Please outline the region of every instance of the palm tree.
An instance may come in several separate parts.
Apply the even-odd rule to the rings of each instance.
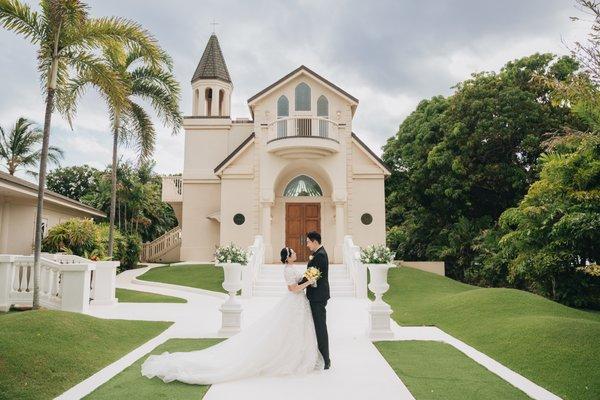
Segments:
[[[95,54],[95,50],[113,46],[117,43],[135,43],[150,54],[158,55],[158,49],[154,39],[136,23],[120,18],[89,18],[88,13],[88,6],[80,0],[40,0],[40,13],[32,11],[30,7],[18,0],[0,0],[0,25],[20,35],[38,47],[37,62],[42,84],[42,89],[46,96],[42,146],[40,160],[34,255],[34,276],[33,309],[39,308],[39,267],[42,233],[41,228],[52,113],[55,107],[55,96],[61,97],[63,86],[67,83],[72,72],[84,73],[94,71],[102,80],[105,87],[112,87],[111,96],[117,99],[126,95],[117,75],[101,63]]]
[[[154,124],[140,100],[149,104],[165,126],[171,126],[175,135],[181,126],[183,119],[179,109],[180,86],[173,76],[171,58],[163,51],[157,63],[151,64],[147,62],[148,56],[143,48],[136,46],[107,48],[103,53],[104,62],[119,78],[127,87],[127,104],[125,105],[111,101],[109,96],[103,95],[107,100],[111,122],[113,141],[111,176],[111,194],[108,256],[113,257],[114,230],[116,207],[118,155],[118,146],[119,142],[135,146],[141,163],[148,160],[153,153],[156,135]],[[88,85],[96,86],[102,93],[103,89],[94,73],[73,79],[69,86],[63,107],[71,119],[76,110],[77,98],[84,92],[84,88]]]
[[[37,167],[41,156],[41,149],[39,149],[43,136],[43,132],[31,121],[21,116],[10,131],[10,133],[6,133],[4,129],[0,126],[0,159],[5,160],[8,173],[13,176],[19,168]],[[63,151],[59,147],[50,146],[48,150],[48,159],[53,163],[58,164],[60,159],[64,157]],[[37,172],[27,169],[26,173],[37,178]]]

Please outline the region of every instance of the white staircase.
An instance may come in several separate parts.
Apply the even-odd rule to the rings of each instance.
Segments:
[[[151,242],[143,243],[140,255],[140,262],[153,262],[160,261],[162,256],[166,254],[166,253],[180,245],[181,241],[181,227],[177,226]]]
[[[283,264],[263,264],[259,270],[253,285],[253,296],[280,296],[284,294],[288,291],[283,275]],[[341,264],[333,264],[329,266],[329,280],[331,297],[355,297],[355,287],[346,267]],[[299,272],[303,272],[307,267],[304,265],[296,265],[295,267]]]

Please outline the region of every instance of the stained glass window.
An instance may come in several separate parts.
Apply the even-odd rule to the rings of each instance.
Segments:
[[[315,180],[308,176],[304,175],[300,175],[290,181],[290,182],[285,189],[284,194],[285,197],[310,196],[316,197],[323,196],[323,193],[320,186]]]

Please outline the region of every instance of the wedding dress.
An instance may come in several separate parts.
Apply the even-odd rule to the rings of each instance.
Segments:
[[[322,370],[324,365],[323,357],[318,350],[313,319],[308,301],[303,290],[296,293],[288,291],[271,310],[250,326],[225,341],[206,349],[189,352],[164,353],[160,355],[151,355],[142,365],[141,374],[149,378],[158,377],[167,383],[176,380],[190,384],[210,384],[257,376],[294,375],[302,375],[315,370]],[[302,275],[291,266],[286,264],[284,268],[284,277],[287,285],[295,284],[302,279]]]

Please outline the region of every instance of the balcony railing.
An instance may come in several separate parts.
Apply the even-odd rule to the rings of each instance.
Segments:
[[[182,201],[183,182],[181,176],[164,176],[162,179],[162,200],[166,202],[173,202]]]
[[[324,117],[299,116],[279,118],[269,124],[268,128],[269,134],[268,141],[293,137],[307,137],[331,139],[337,141],[337,137],[338,125],[334,122]]]

